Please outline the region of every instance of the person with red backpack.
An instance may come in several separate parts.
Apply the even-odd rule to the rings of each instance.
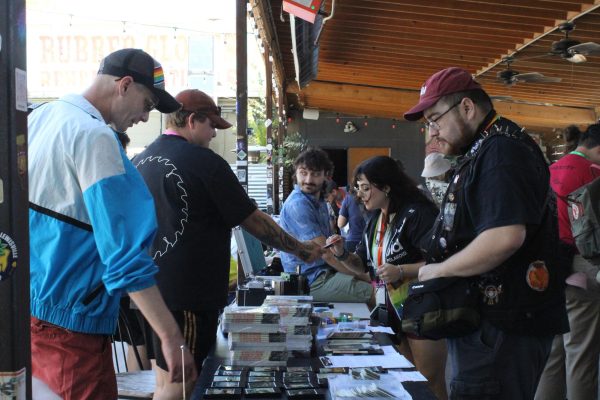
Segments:
[[[600,177],[600,124],[592,124],[583,133],[575,126],[566,129],[572,137],[567,140],[579,139],[577,147],[550,167],[551,185],[557,196],[559,235],[562,244],[568,247],[574,256],[571,273],[566,282],[566,305],[571,331],[562,335],[557,335],[554,340],[552,350],[539,384],[535,399],[542,400],[563,399],[567,398],[571,400],[596,398],[598,394],[598,378],[600,355],[600,286],[595,278],[600,268],[582,257],[576,247],[570,223],[568,199],[569,194]]]

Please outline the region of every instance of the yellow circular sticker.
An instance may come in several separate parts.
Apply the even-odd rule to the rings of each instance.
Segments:
[[[7,279],[13,272],[17,265],[18,252],[17,247],[15,243],[7,234],[0,232],[0,281]]]

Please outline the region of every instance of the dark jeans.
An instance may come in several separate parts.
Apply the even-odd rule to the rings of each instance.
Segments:
[[[517,400],[533,399],[535,394],[538,383],[551,349],[553,336],[545,336],[541,337],[516,335],[501,331],[484,320],[479,330],[467,336],[447,340],[451,371],[450,378],[450,399],[489,400],[496,399]]]

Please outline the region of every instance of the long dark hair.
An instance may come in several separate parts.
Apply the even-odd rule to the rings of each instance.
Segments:
[[[355,168],[353,182],[356,187],[359,175],[364,175],[369,182],[380,190],[383,190],[385,186],[389,186],[390,190],[388,195],[390,201],[387,218],[392,214],[400,210],[406,204],[421,202],[431,202],[417,186],[415,182],[401,169],[396,161],[390,157],[386,156],[375,156],[364,161]]]

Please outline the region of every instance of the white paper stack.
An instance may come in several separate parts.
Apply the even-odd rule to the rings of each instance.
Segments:
[[[280,314],[277,307],[262,306],[258,307],[243,307],[232,305],[224,310],[222,323],[224,331],[229,333],[228,338],[230,353],[229,361],[231,365],[248,366],[262,365],[267,366],[285,366],[288,356],[286,342],[286,334],[280,329]]]
[[[224,331],[236,333],[244,332],[263,333],[276,333],[280,331],[279,327],[280,319],[279,310],[275,307],[244,307],[232,305],[225,308],[222,322]]]
[[[277,350],[284,351],[287,349],[286,344],[286,333],[282,332],[274,333],[261,333],[247,332],[233,333],[233,332],[228,335],[229,350],[250,349],[255,349],[268,348],[268,350]]]
[[[275,296],[271,295],[266,298],[263,304],[266,307],[277,307],[281,316],[280,321],[280,328],[287,334],[286,338],[287,350],[290,351],[310,353],[312,342],[312,337],[310,327],[310,317],[313,311],[312,302],[312,296]]]

